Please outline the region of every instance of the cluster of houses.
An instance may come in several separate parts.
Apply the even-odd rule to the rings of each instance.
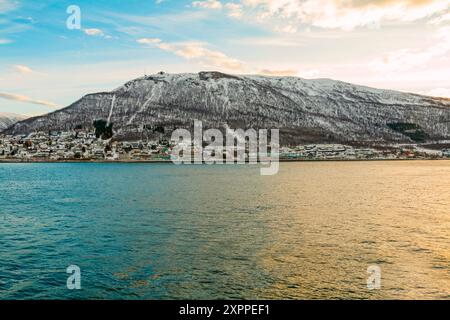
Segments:
[[[65,132],[36,132],[28,135],[10,136],[0,136],[0,161],[72,161],[76,160],[97,161],[170,161],[172,149],[175,145],[173,141],[168,141],[162,138],[157,141],[144,141],[122,142],[98,139],[95,132],[77,131]],[[416,146],[400,146],[381,149],[361,148],[337,144],[317,144],[292,147],[280,147],[280,160],[334,160],[383,159],[417,159],[450,158],[450,150],[446,149],[439,151],[421,149]]]
[[[398,159],[429,159],[450,158],[450,149],[445,149],[441,151],[432,150],[420,148],[416,145],[403,145],[374,148],[356,147],[346,145],[334,144],[319,144],[315,145],[298,146],[293,148],[289,147],[284,147],[280,149],[280,159],[289,159],[336,160],[354,160],[377,159],[383,160]]]
[[[0,160],[41,161],[60,161],[83,160],[113,161],[126,160],[170,160],[170,147],[168,142],[164,140],[145,142],[140,141],[136,142],[121,142],[98,139],[94,132],[74,131],[69,132],[38,132],[27,135],[11,136],[0,136]]]

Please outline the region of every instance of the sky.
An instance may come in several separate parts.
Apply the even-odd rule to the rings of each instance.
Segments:
[[[376,1],[358,0],[131,0],[64,1],[0,0],[0,111],[31,116],[43,114],[69,105],[88,93],[113,90],[131,79],[161,71],[172,73],[197,72],[205,70],[215,70],[235,74],[261,74],[277,76],[296,76],[309,79],[328,78],[369,86],[437,96],[450,97],[450,0],[380,0]]]

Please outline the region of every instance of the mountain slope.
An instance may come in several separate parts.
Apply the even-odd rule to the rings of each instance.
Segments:
[[[23,120],[27,118],[24,116],[12,113],[1,113],[0,111],[0,132],[5,129],[11,126],[15,123]]]
[[[114,134],[117,139],[137,138],[163,130],[167,133],[175,127],[190,127],[194,119],[202,120],[205,127],[220,127],[226,124],[233,128],[280,128],[282,133],[282,143],[301,142],[391,142],[395,141],[412,142],[418,137],[429,140],[450,139],[450,100],[392,91],[375,89],[327,79],[308,80],[292,77],[237,76],[213,72],[201,72],[197,74],[158,74],[135,79],[112,91],[86,95],[68,107],[44,116],[32,118],[15,124],[4,132],[11,134],[19,134],[39,130],[67,130],[79,127],[91,127],[94,119],[103,119],[112,122]],[[421,134],[415,135],[414,130]]]

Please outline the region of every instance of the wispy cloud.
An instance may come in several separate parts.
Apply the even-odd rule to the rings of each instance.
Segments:
[[[219,1],[195,1],[197,7],[216,9],[226,8],[230,10],[230,15],[236,17],[244,17],[268,26],[274,24],[274,29],[290,33],[298,31],[296,25],[310,26],[329,29],[341,29],[349,32],[357,27],[375,27],[386,22],[410,22],[431,17],[437,13],[448,12],[450,5],[450,0],[403,0],[395,1],[391,0],[369,1],[364,0],[358,1],[332,0],[242,0],[238,2],[229,2],[223,6],[219,3],[215,5],[211,4]]]
[[[243,14],[243,7],[242,5],[237,3],[230,2],[225,4],[225,8],[226,8],[228,12],[228,16],[235,18],[241,18]]]
[[[2,45],[9,44],[13,42],[12,40],[0,38],[0,45]]]
[[[220,1],[216,0],[203,0],[201,1],[193,1],[192,4],[193,7],[203,8],[212,9],[220,9],[222,8],[222,4]]]
[[[163,13],[147,15],[132,14],[128,13],[106,12],[105,14],[109,23],[113,25],[117,31],[136,37],[144,37],[150,32],[157,32],[160,34],[169,35],[172,37],[185,38],[187,30],[192,33],[204,31],[204,25],[205,21],[209,21],[214,25],[214,19],[212,19],[209,10],[194,10],[190,9],[178,12],[174,11],[169,13]],[[189,29],[185,27],[189,25]]]
[[[441,27],[433,36],[436,42],[427,48],[417,49],[406,48],[387,53],[381,57],[374,60],[369,64],[372,70],[383,73],[393,73],[403,71],[407,71],[417,67],[425,67],[427,63],[437,58],[447,56],[450,52],[450,27]]]
[[[87,29],[82,29],[82,30],[86,35],[94,37],[98,37],[106,39],[111,39],[114,37],[105,33],[102,29],[96,28],[85,28]]]
[[[259,73],[264,75],[273,76],[294,76],[298,75],[298,71],[296,70],[276,70],[264,69],[259,72]]]
[[[0,92],[0,98],[1,98],[14,101],[28,103],[39,105],[47,106],[47,107],[55,109],[60,108],[56,103],[50,102],[42,100],[33,99],[29,97],[22,95],[15,94],[3,93]]]
[[[28,66],[24,65],[16,65],[12,66],[15,71],[21,74],[26,75],[35,75],[46,76],[47,74],[40,72],[37,71]]]
[[[162,40],[157,38],[140,38],[142,39],[138,39],[137,42],[141,44],[158,44],[162,42]]]
[[[423,94],[435,97],[439,97],[450,98],[450,88],[436,88],[425,92],[423,92]]]
[[[206,66],[210,66],[233,71],[243,71],[243,63],[236,59],[229,57],[225,54],[219,51],[216,51],[206,48],[204,43],[198,42],[192,42],[170,43],[164,42],[160,39],[156,38],[142,38],[137,40],[138,43],[148,45],[152,45],[162,50],[170,52],[186,59],[194,61]]]
[[[19,4],[18,1],[8,0],[0,0],[0,13],[8,12],[9,11],[13,10],[17,8]]]
[[[25,74],[30,74],[34,72],[30,67],[23,65],[16,65],[15,64],[14,69],[20,73]]]
[[[100,29],[96,28],[85,28],[87,29],[83,29],[83,31],[86,35],[93,36],[104,36],[104,32]]]
[[[446,14],[440,16],[433,19],[428,22],[431,24],[438,25],[443,23],[450,22],[450,13],[446,13]]]

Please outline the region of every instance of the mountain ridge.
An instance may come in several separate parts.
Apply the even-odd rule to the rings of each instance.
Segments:
[[[15,123],[19,121],[25,120],[28,117],[19,114],[6,112],[0,112],[0,132],[5,129],[6,129]]]
[[[94,120],[102,119],[113,124],[114,137],[118,140],[139,138],[158,135],[163,131],[167,134],[176,127],[191,127],[194,120],[202,120],[206,127],[220,128],[227,125],[232,128],[280,128],[281,140],[285,144],[307,142],[363,142],[367,143],[402,142],[413,142],[417,139],[433,141],[450,139],[450,99],[431,97],[416,94],[373,88],[330,79],[304,79],[300,78],[252,75],[231,75],[213,71],[196,73],[168,74],[162,72],[137,78],[109,92],[90,93],[64,108],[45,115],[28,119],[14,124],[3,132],[7,134],[23,134],[39,130],[68,130],[91,127]]]

